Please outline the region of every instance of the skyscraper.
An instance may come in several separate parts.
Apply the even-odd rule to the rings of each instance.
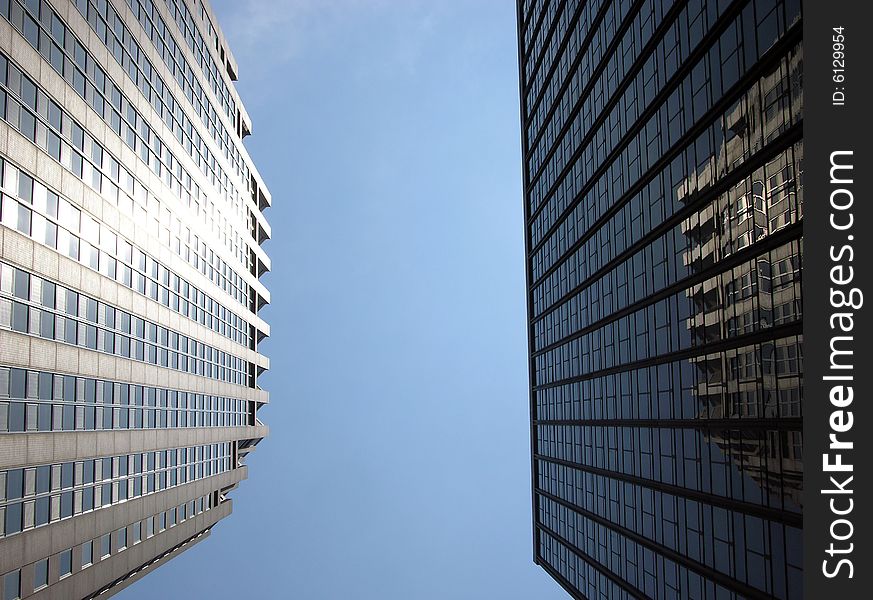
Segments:
[[[261,245],[271,234],[263,214],[271,198],[242,143],[252,126],[233,84],[238,68],[210,7],[202,0],[5,0],[0,3],[0,250],[0,587],[3,599],[108,597],[202,539],[232,510],[228,495],[246,475],[245,456],[267,433],[256,413],[268,400],[257,379],[269,362],[257,349],[270,328],[257,314],[270,297],[259,278],[271,264]]]
[[[800,268],[802,253],[802,26],[799,0],[672,1],[642,0],[519,0],[518,21],[530,371],[534,559],[575,598],[789,599],[802,598],[802,457],[801,452],[802,314]]]

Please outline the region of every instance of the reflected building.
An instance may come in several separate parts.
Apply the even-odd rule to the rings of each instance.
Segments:
[[[260,279],[271,263],[261,246],[271,233],[263,214],[271,199],[242,142],[252,128],[234,85],[238,68],[210,6],[202,0],[10,0],[0,2],[0,347],[0,591],[2,600],[109,597],[205,538],[231,510],[230,492],[247,476],[246,456],[267,433],[257,414],[269,397],[257,384],[269,361],[258,350],[270,327],[258,314],[270,296]]]
[[[800,270],[802,255],[802,62],[800,5],[795,2],[524,2],[518,3],[531,386],[534,557],[575,598],[802,598],[802,314]]]

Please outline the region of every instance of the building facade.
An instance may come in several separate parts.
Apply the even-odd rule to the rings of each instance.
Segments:
[[[519,0],[518,23],[530,371],[534,558],[572,597],[594,599],[796,599],[802,597],[802,315],[800,270],[802,253],[802,18],[798,0]]]
[[[235,88],[237,66],[211,8],[202,0],[1,0],[0,5],[0,369],[0,588],[3,600],[107,598],[207,536],[216,523],[231,513],[229,494],[246,475],[245,456],[267,433],[257,414],[269,397],[257,384],[269,361],[257,349],[270,328],[257,314],[270,298],[260,278],[271,264],[261,245],[271,234],[263,213],[272,200],[242,143],[252,126]]]

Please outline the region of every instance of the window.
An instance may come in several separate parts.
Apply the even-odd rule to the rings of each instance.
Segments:
[[[34,591],[38,590],[48,584],[48,559],[43,559],[34,564],[34,580],[33,587]]]
[[[67,492],[63,492],[60,497],[60,518],[65,518],[73,516],[73,494],[72,490]]]
[[[82,546],[82,568],[89,566],[93,563],[93,541],[87,541]]]
[[[28,329],[28,306],[17,302],[13,302],[12,323],[12,330],[20,332],[27,333]]]
[[[127,545],[127,528],[123,528],[118,530],[116,534],[117,542],[117,550],[120,551],[126,549]]]
[[[30,295],[30,278],[28,273],[19,269],[15,269],[14,276],[14,282],[13,295],[18,298],[25,300],[28,300]]]
[[[6,499],[14,499],[21,498],[23,493],[23,485],[24,469],[12,469],[7,471],[6,486]]]
[[[105,534],[100,538],[101,550],[101,559],[107,557],[111,554],[111,538],[110,534]]]
[[[3,586],[3,600],[17,600],[20,596],[20,569],[4,575]]]
[[[73,487],[73,478],[74,472],[73,463],[70,462],[61,464],[61,488],[69,488]]]
[[[5,533],[7,535],[21,531],[22,523],[22,503],[14,503],[6,506],[5,527]]]
[[[50,498],[46,496],[37,499],[35,503],[35,527],[49,523]]]
[[[72,573],[72,549],[68,549],[60,553],[59,558],[59,577],[64,578]]]

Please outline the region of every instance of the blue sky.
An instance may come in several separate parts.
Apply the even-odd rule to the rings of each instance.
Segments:
[[[211,537],[120,594],[122,600],[211,598],[390,599],[549,599],[567,597],[531,560],[530,475],[520,155],[514,2],[505,1],[327,0],[222,0],[213,3],[240,65],[239,88],[255,125],[247,146],[272,192],[274,207],[267,212],[275,238],[266,245],[274,266],[265,280],[272,291],[272,304],[261,313],[272,323],[272,337],[263,347],[273,365],[260,384],[271,391],[271,404],[259,414],[272,431],[249,458],[249,478],[233,493],[234,514],[215,528]]]

